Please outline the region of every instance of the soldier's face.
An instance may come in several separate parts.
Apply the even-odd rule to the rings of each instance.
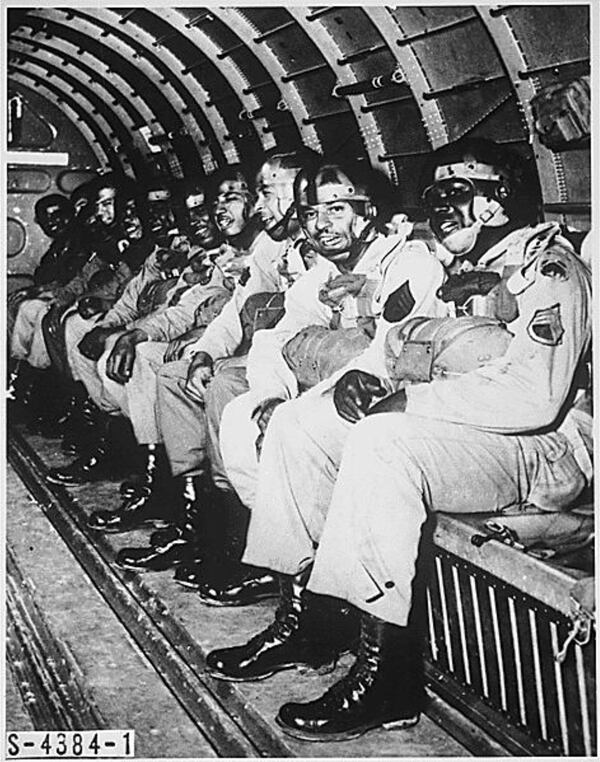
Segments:
[[[247,223],[249,216],[248,199],[248,195],[244,192],[233,189],[229,181],[225,181],[220,187],[214,207],[214,218],[217,226],[222,233],[227,237],[234,236],[242,232]]]
[[[266,230],[275,225],[283,219],[284,212],[281,208],[280,200],[274,187],[266,184],[256,187],[257,199],[255,210],[259,215],[264,225]]]
[[[115,221],[116,217],[116,208],[115,204],[116,194],[116,189],[113,187],[100,188],[96,201],[96,205],[95,216],[98,221],[109,228]]]
[[[50,237],[55,237],[65,230],[69,222],[69,217],[64,208],[57,204],[47,207],[43,216],[39,223],[45,233]]]
[[[443,243],[448,236],[474,224],[476,220],[473,211],[473,202],[475,194],[473,183],[467,178],[456,178],[438,181],[425,190],[423,200],[428,212],[431,229],[439,240]]]
[[[129,240],[138,240],[142,238],[143,234],[143,229],[141,220],[139,216],[135,202],[133,200],[129,200],[125,206],[122,223],[124,232],[126,236]]]
[[[301,224],[307,237],[315,249],[323,256],[334,261],[343,261],[349,254],[350,249],[356,238],[355,232],[358,220],[358,216],[350,202],[341,200],[301,207],[299,214]]]
[[[155,236],[164,236],[175,226],[175,220],[173,212],[169,203],[165,201],[149,201],[147,205],[150,229]]]
[[[190,230],[194,243],[205,248],[208,248],[216,244],[217,236],[217,229],[208,209],[205,207],[194,207],[188,209],[190,225]]]
[[[293,202],[293,185],[297,170],[279,168],[266,164],[259,173],[256,179],[256,197],[255,212],[258,213],[267,231],[280,223]]]

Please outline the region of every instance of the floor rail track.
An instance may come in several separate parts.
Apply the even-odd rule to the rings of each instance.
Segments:
[[[203,650],[169,614],[162,602],[145,588],[135,574],[122,571],[113,565],[114,551],[103,537],[87,529],[78,507],[64,488],[51,486],[44,480],[44,468],[37,456],[17,431],[11,431],[8,442],[8,458],[15,470],[93,583],[131,635],[167,686],[220,756],[231,757],[293,757],[289,748],[272,736],[229,684],[211,678],[203,671],[205,656]]]
[[[7,549],[7,573],[6,594],[7,616],[7,651],[10,665],[22,694],[26,696],[25,704],[36,728],[47,730],[71,730],[102,729],[106,727],[105,720],[77,676],[77,669],[72,656],[65,645],[55,637],[29,591],[27,582],[22,576],[10,545]]]

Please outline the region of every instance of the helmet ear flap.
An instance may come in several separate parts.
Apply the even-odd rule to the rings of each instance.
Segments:
[[[367,220],[373,220],[377,217],[378,213],[377,206],[373,202],[369,201],[364,201],[364,215]]]
[[[509,182],[505,180],[496,188],[496,196],[499,201],[502,202],[508,199],[512,192],[512,189]]]

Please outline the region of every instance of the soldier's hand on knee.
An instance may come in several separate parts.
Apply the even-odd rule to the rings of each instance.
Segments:
[[[131,377],[136,355],[136,343],[132,338],[130,334],[123,334],[117,341],[107,361],[106,370],[106,375],[112,380],[118,383],[123,384],[127,383]]]
[[[213,376],[213,359],[207,352],[197,352],[193,357],[188,370],[187,378],[184,390],[189,397],[199,402],[203,402],[204,398],[204,393]]]
[[[353,424],[365,416],[373,399],[385,395],[386,391],[380,379],[373,375],[359,370],[350,370],[340,378],[335,387],[333,398],[336,409],[339,415]]]
[[[106,340],[110,334],[114,332],[115,328],[103,328],[98,326],[86,333],[79,343],[78,348],[82,355],[91,360],[98,361],[104,350]]]

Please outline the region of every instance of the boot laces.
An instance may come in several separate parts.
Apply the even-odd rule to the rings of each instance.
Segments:
[[[140,485],[136,490],[129,495],[123,498],[123,501],[121,505],[114,513],[120,514],[120,513],[125,512],[134,511],[142,506],[147,499],[151,496],[151,490],[149,487]]]
[[[288,640],[300,627],[300,622],[301,604],[292,599],[288,599],[284,598],[276,611],[274,620],[266,629],[259,633],[252,639],[251,643],[256,644],[261,644],[269,640],[274,639],[284,642]]]
[[[362,698],[376,681],[381,660],[381,650],[378,644],[371,641],[365,630],[361,631],[359,651],[357,658],[348,673],[338,682],[329,688],[326,692],[318,701],[326,707],[348,709]]]

